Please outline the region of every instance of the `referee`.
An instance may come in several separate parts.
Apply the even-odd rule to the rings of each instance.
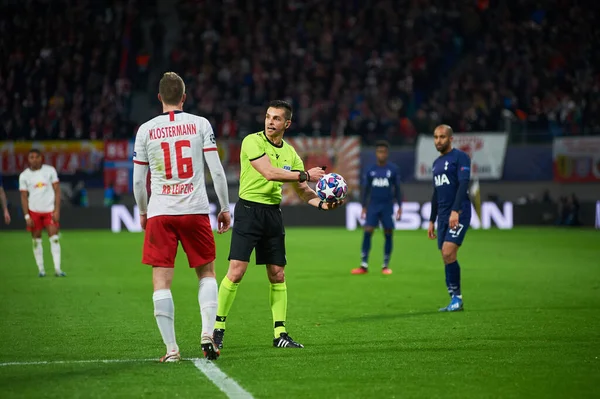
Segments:
[[[240,157],[240,176],[239,199],[235,208],[235,220],[230,248],[228,273],[222,280],[219,290],[217,315],[213,339],[218,346],[222,348],[227,316],[234,301],[238,287],[247,269],[252,251],[256,249],[256,265],[266,265],[270,286],[270,302],[274,325],[273,347],[303,348],[303,345],[293,340],[287,333],[285,325],[287,309],[287,290],[284,271],[286,263],[285,230],[279,205],[282,199],[282,185],[286,182],[293,182],[296,193],[307,203],[322,210],[332,210],[342,205],[343,201],[332,203],[321,202],[316,193],[308,186],[307,182],[317,182],[325,173],[323,167],[315,167],[305,172],[303,162],[293,147],[283,140],[283,135],[292,122],[292,108],[288,102],[277,100],[269,104],[265,118],[265,131],[247,135],[242,142]]]

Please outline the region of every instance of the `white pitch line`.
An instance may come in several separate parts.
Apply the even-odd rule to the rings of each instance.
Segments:
[[[188,359],[181,359],[185,361],[191,361],[195,366],[199,370],[223,392],[231,399],[254,399],[252,395],[241,387],[235,380],[228,376],[213,363],[205,359],[194,358]],[[40,361],[8,362],[0,363],[0,367],[19,366],[52,365],[79,364],[83,364],[104,363],[102,364],[117,363],[158,362],[158,359],[95,359],[93,360],[72,360]]]
[[[40,361],[18,362],[10,362],[0,363],[0,367],[13,366],[21,366],[42,365],[65,364],[72,364],[95,363],[121,363],[144,362],[150,362],[152,361],[157,362],[157,359],[97,359],[93,360],[75,360],[53,361]]]
[[[194,365],[222,391],[231,399],[253,399],[252,395],[241,387],[238,383],[223,372],[213,363],[205,359],[193,359]]]

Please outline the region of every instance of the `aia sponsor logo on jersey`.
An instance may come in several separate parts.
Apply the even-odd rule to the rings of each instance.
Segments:
[[[375,187],[389,187],[390,185],[388,178],[378,177],[380,178],[374,178],[372,182],[372,186]]]
[[[444,185],[450,185],[450,182],[446,174],[442,174],[440,175],[435,175],[434,178],[435,186],[438,187]]]

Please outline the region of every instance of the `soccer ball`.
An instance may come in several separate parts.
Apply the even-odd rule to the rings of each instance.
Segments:
[[[333,202],[341,200],[346,197],[348,189],[347,185],[344,179],[341,175],[334,173],[330,173],[325,175],[317,182],[316,187],[316,192],[321,201],[329,202]]]

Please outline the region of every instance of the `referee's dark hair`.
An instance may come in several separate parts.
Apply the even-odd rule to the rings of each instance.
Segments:
[[[282,100],[274,100],[269,103],[268,108],[286,109],[285,110],[285,116],[286,120],[291,120],[292,118],[293,113],[291,104],[289,102]]]
[[[377,141],[376,141],[375,145],[376,149],[378,147],[384,147],[389,149],[390,147],[390,145],[388,141],[384,140],[379,140]]]

